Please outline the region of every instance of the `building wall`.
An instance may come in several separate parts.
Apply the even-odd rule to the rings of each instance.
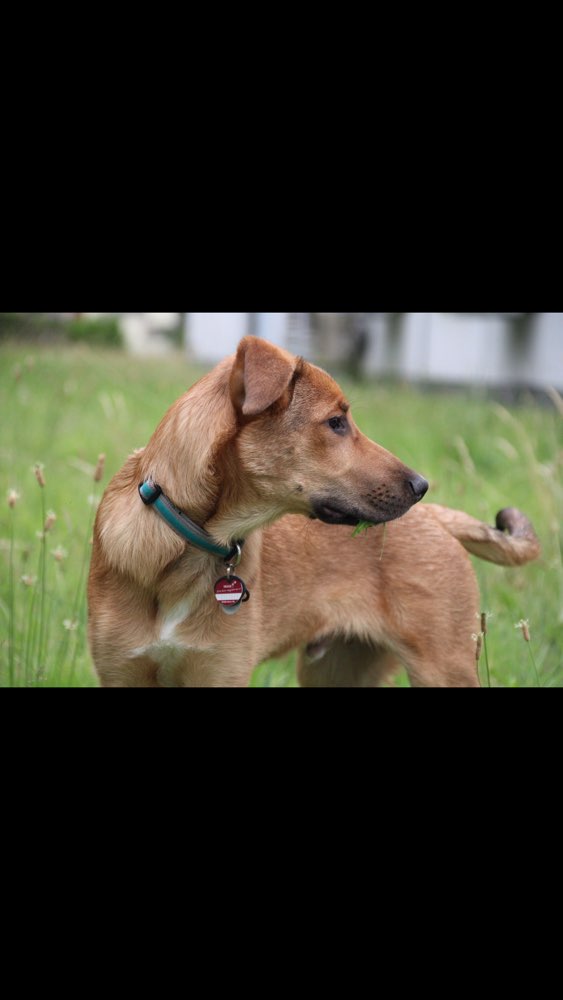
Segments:
[[[250,330],[248,331],[269,341],[281,347],[287,347],[288,343],[289,325],[289,314],[285,313],[256,313],[257,321],[256,331]]]
[[[520,385],[543,389],[547,385],[563,388],[563,313],[501,314],[404,313],[375,315],[369,320],[370,344],[366,365],[367,373],[389,375],[407,379],[447,383],[494,385]]]
[[[413,313],[330,314],[286,313],[188,313],[186,323],[188,352],[193,358],[208,364],[215,363],[234,351],[241,337],[250,332],[306,357],[334,363],[347,360],[351,349],[351,332],[358,317],[369,334],[364,366],[367,375],[389,375],[414,381],[427,381],[447,384],[520,385],[541,388],[551,385],[563,390],[563,313],[509,314]],[[129,349],[147,352],[166,347],[166,342],[158,337],[159,330],[172,323],[179,314],[121,314]]]
[[[530,332],[532,336],[512,354],[515,377],[530,380],[530,384],[537,386],[550,385],[563,390],[563,313],[537,313],[534,317]]]
[[[232,313],[188,313],[186,321],[186,342],[188,353],[196,359],[205,363],[215,362],[235,351],[240,338],[248,334],[259,336],[281,347],[300,353],[307,353],[310,348],[310,333],[307,314],[303,313]]]
[[[187,344],[190,355],[199,361],[206,363],[213,363],[217,362],[234,351],[239,340],[249,332],[249,313],[188,313],[187,318]]]

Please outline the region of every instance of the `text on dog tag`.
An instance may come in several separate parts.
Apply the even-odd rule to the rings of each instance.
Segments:
[[[220,579],[216,582],[214,589],[216,599],[223,611],[229,614],[234,613],[244,601],[248,600],[249,594],[244,583],[240,578],[231,575]]]

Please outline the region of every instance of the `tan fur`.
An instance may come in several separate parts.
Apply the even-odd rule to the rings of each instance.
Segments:
[[[478,686],[473,633],[477,632],[478,590],[467,550],[495,562],[515,566],[538,556],[539,547],[530,522],[514,508],[502,511],[495,530],[460,512],[432,504],[418,504],[413,488],[420,477],[356,428],[339,386],[324,371],[266,342],[244,337],[235,356],[226,359],[177,401],[166,414],[146,447],[130,457],[108,486],[97,515],[89,583],[89,639],[96,669],[103,686],[246,686],[257,663],[299,647],[298,680],[304,686],[375,686],[388,680],[399,664],[405,664],[412,686]],[[252,595],[235,616],[225,616],[214,597],[213,584],[226,572],[220,560],[201,551],[177,536],[138,496],[138,484],[151,476],[175,504],[223,545],[246,539],[238,573]],[[386,521],[353,538],[353,526],[308,519],[314,514],[334,518],[329,506],[351,520]],[[346,433],[336,433],[327,422],[336,416],[346,421]]]

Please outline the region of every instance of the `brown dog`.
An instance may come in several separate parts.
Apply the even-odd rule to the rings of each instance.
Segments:
[[[324,371],[258,338],[244,337],[235,356],[223,361],[171,407],[145,448],[131,456],[107,488],[97,515],[89,583],[89,636],[94,663],[103,686],[206,686],[247,685],[256,664],[299,646],[298,679],[305,686],[377,686],[403,663],[413,686],[478,686],[474,639],[479,601],[475,576],[466,550],[494,562],[515,566],[537,557],[540,548],[530,522],[514,508],[500,513],[495,530],[461,512],[434,505],[417,505],[427,490],[427,481],[358,431],[340,387]],[[158,490],[174,501],[171,518],[192,526],[192,542],[163,518]],[[351,526],[365,520],[379,525],[355,538]],[[216,546],[220,556],[201,549],[199,539]],[[237,541],[243,553],[239,568],[234,568]]]

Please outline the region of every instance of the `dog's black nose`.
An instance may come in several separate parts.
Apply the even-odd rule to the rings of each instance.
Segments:
[[[428,490],[429,484],[423,477],[416,474],[413,474],[409,479],[409,484],[414,495],[417,501],[421,500]]]

